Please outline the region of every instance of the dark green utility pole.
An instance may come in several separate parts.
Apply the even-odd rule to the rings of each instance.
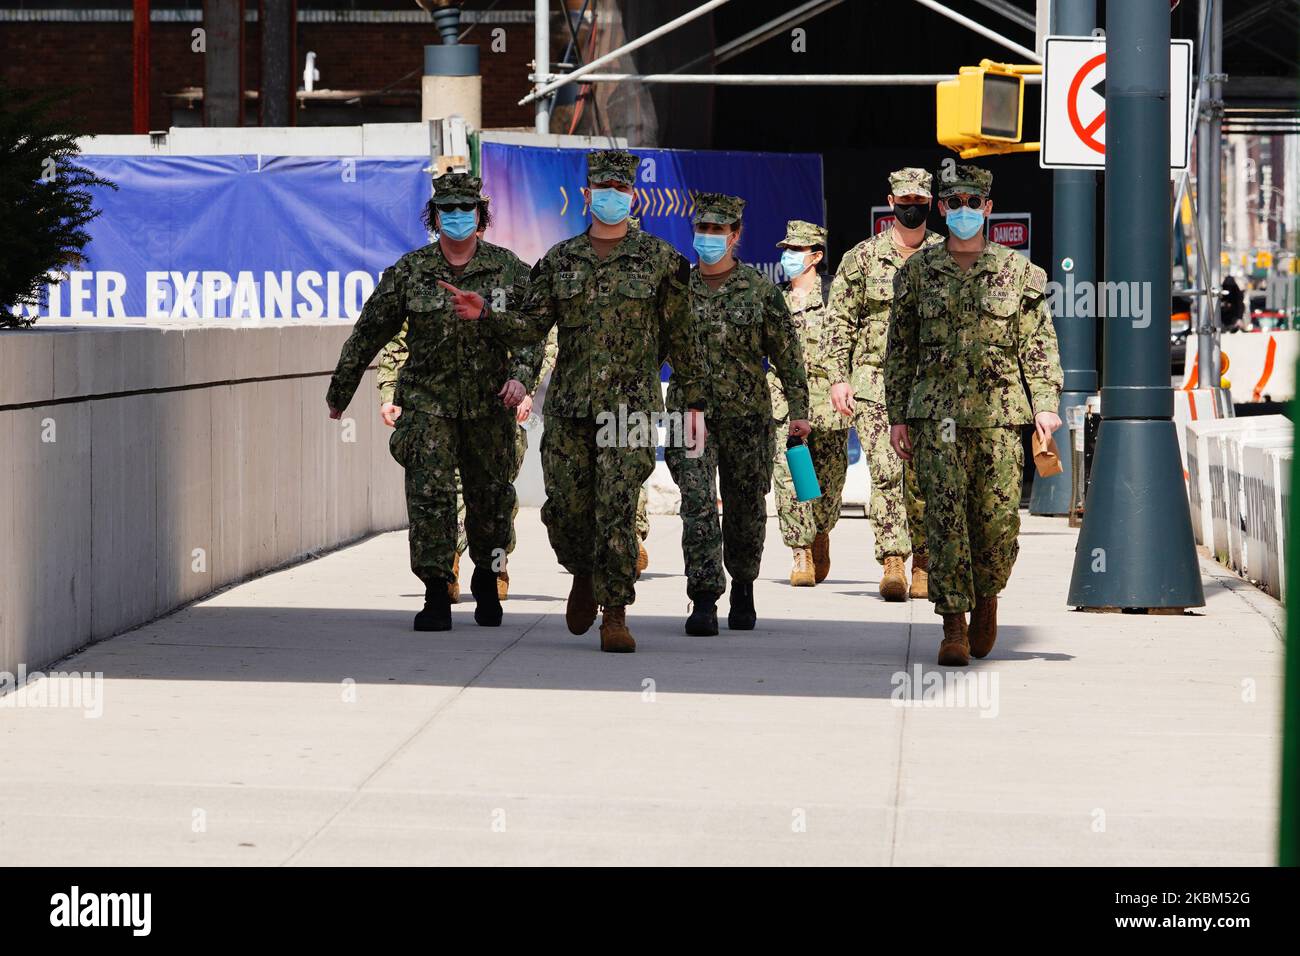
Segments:
[[[1070,438],[1068,410],[1097,392],[1095,316],[1091,313],[1054,318],[1064,376],[1063,390],[1058,411],[1064,425],[1053,435],[1061,452],[1062,474],[1046,478],[1034,475],[1029,510],[1034,515],[1065,515],[1070,511],[1073,467]],[[1053,260],[1050,277],[1061,291],[1060,302],[1074,302],[1071,291],[1096,282],[1096,174],[1089,170],[1060,170],[1054,172],[1053,211]],[[1096,0],[1052,0],[1050,34],[1089,37],[1097,25]]]
[[[1107,5],[1105,224],[1105,287],[1096,298],[1108,304],[1104,320],[1104,378],[1101,390],[1102,419],[1068,597],[1069,604],[1079,607],[1149,609],[1200,607],[1205,604],[1173,416],[1174,402],[1170,371],[1170,306],[1172,255],[1170,204],[1170,9],[1167,0],[1126,0]]]

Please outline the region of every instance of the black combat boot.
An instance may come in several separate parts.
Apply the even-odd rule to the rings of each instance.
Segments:
[[[501,625],[503,612],[497,588],[497,573],[491,569],[476,566],[471,579],[471,592],[476,601],[474,616],[476,623],[481,626],[494,627]]]
[[[713,636],[718,634],[718,625],[716,605],[718,595],[708,594],[702,594],[693,599],[693,608],[685,624],[685,632],[692,636]]]
[[[753,581],[744,582],[733,579],[731,587],[730,608],[728,616],[728,625],[731,630],[752,630],[756,623],[756,614],[753,598]]]
[[[446,631],[451,629],[452,625],[448,587],[448,582],[440,581],[426,586],[425,601],[424,608],[414,617],[414,631]]]

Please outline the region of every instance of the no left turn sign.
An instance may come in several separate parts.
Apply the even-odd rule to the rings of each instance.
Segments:
[[[1041,100],[1041,133],[1040,166],[1047,168],[1082,168],[1101,169],[1105,167],[1106,69],[1105,41],[1103,37],[1048,36],[1045,42],[1043,93]],[[1170,172],[1186,170],[1190,157],[1189,113],[1192,78],[1192,42],[1187,40],[1172,40],[1170,55],[1170,101],[1171,117]]]

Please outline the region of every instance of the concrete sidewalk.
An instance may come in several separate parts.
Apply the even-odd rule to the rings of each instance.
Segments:
[[[1183,618],[1070,612],[1064,605],[1075,537],[1062,520],[1025,519],[1019,563],[1003,602],[999,645],[987,660],[960,672],[935,667],[940,622],[928,603],[883,604],[866,521],[845,517],[833,535],[832,577],[814,590],[788,588],[789,555],[771,518],[754,632],[688,639],[677,517],[652,518],[651,563],[628,617],[640,647],[635,655],[600,655],[596,635],[572,638],[562,623],[569,578],[556,568],[536,511],[523,510],[504,627],[474,627],[469,603],[456,606],[454,631],[436,636],[409,630],[422,590],[407,568],[406,535],[396,532],[239,586],[145,627],[91,647],[51,669],[103,673],[103,714],[94,720],[72,707],[40,707],[35,683],[0,708],[0,856],[8,865],[601,863],[606,864],[1270,864],[1274,858],[1283,644],[1277,602],[1207,563],[1205,611]],[[974,675],[939,705],[899,706],[902,678],[919,676],[918,699],[930,673]]]

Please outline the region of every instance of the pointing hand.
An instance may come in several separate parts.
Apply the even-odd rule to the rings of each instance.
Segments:
[[[444,280],[438,280],[438,284],[451,293],[453,297],[453,308],[457,316],[464,320],[476,320],[484,316],[486,305],[482,296],[472,291],[462,291]]]

